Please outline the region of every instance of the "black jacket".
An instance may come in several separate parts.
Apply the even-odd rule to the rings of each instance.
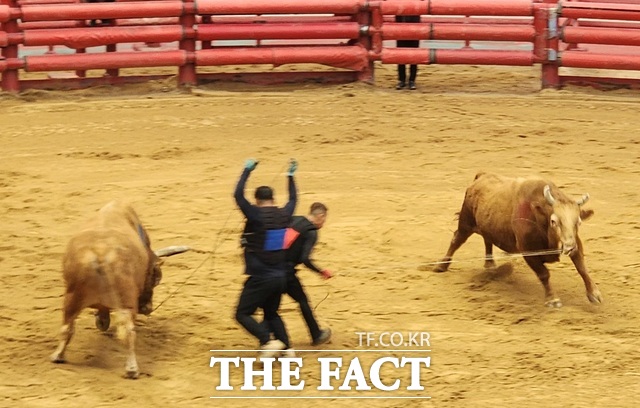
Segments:
[[[300,264],[304,264],[308,268],[314,272],[321,273],[321,269],[314,264],[310,257],[318,237],[317,229],[305,216],[294,216],[292,219],[291,227],[300,233],[296,240],[294,241],[286,252],[286,259],[291,268],[291,271],[295,272],[295,267]]]

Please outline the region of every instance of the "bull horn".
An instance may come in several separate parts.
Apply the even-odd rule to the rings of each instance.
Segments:
[[[552,205],[554,205],[555,201],[554,197],[552,196],[550,187],[549,185],[545,185],[544,190],[544,196],[549,204]]]
[[[582,206],[584,204],[589,200],[590,196],[588,193],[586,194],[584,194],[581,199],[580,199],[575,202],[579,205],[577,206]]]
[[[167,257],[186,252],[192,249],[188,246],[167,246],[169,247],[162,248],[155,251],[153,252],[159,257]]]

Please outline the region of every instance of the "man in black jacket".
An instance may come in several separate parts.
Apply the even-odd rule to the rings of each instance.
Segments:
[[[282,294],[285,290],[288,267],[285,256],[285,235],[295,209],[297,197],[293,175],[297,168],[295,160],[291,161],[288,173],[289,201],[282,209],[275,206],[272,189],[267,186],[258,187],[255,192],[256,205],[250,204],[244,196],[245,184],[250,174],[257,166],[257,161],[251,159],[246,162],[245,167],[235,190],[234,196],[237,204],[247,219],[241,243],[244,248],[245,272],[249,276],[244,285],[236,310],[236,319],[245,329],[259,340],[262,349],[261,357],[274,357],[279,351],[289,348],[289,341],[285,326],[278,313]],[[257,322],[252,316],[258,308],[263,308],[264,320],[268,323],[270,330]],[[275,339],[271,340],[270,329],[274,333]]]
[[[288,266],[286,293],[298,303],[302,314],[308,327],[312,340],[312,345],[319,345],[328,342],[331,336],[331,329],[320,330],[302,285],[296,274],[298,265],[303,264],[309,269],[319,274],[325,279],[333,277],[330,271],[321,269],[316,266],[310,257],[318,237],[317,230],[322,228],[326,220],[327,208],[324,204],[316,202],[311,205],[309,214],[305,216],[293,216],[291,226],[296,236],[286,252],[286,258]]]
[[[407,81],[406,64],[400,64],[397,66],[398,70],[398,82],[396,88],[397,90],[403,89],[407,86],[406,79]],[[411,64],[409,68],[409,90],[417,90],[416,83],[418,65],[415,64]],[[402,48],[419,48],[420,44],[420,40],[397,40],[397,47]],[[418,23],[422,20],[420,15],[408,16],[401,16],[396,16],[395,21],[401,23]]]

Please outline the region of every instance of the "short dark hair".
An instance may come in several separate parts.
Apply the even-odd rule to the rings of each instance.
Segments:
[[[255,194],[255,199],[258,200],[273,200],[273,189],[267,186],[261,186],[256,189]]]
[[[315,202],[311,205],[310,210],[310,214],[326,214],[328,210],[326,206],[322,203],[318,202]]]

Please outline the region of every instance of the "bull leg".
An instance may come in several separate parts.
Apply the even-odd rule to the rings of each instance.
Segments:
[[[577,244],[577,249],[570,256],[578,272],[582,278],[584,282],[588,299],[592,303],[597,303],[599,304],[603,302],[603,298],[596,284],[592,280],[587,271],[586,265],[584,261],[584,254],[583,250],[582,243],[578,237]]]
[[[485,262],[484,267],[488,269],[497,267],[493,257],[492,251],[493,247],[493,243],[487,238],[483,236],[485,247]]]
[[[534,271],[541,282],[544,288],[545,292],[545,305],[549,307],[554,307],[558,308],[562,306],[560,299],[556,296],[549,282],[550,275],[548,268],[544,265],[543,258],[536,256],[526,256],[524,258],[526,262]]]
[[[69,343],[75,331],[75,320],[81,311],[80,300],[72,293],[66,292],[64,300],[63,324],[59,332],[60,342],[55,352],[50,357],[52,362],[57,363],[65,363],[65,358],[64,354]]]
[[[458,229],[454,234],[447,252],[444,258],[438,263],[434,269],[435,272],[444,272],[448,270],[452,257],[456,251],[460,248],[472,234],[474,232],[466,230]]]
[[[124,334],[124,339],[128,349],[128,353],[125,368],[125,378],[136,379],[140,375],[135,353],[135,345],[136,335],[134,322],[135,316],[132,310],[124,309],[118,311],[121,326],[117,327],[120,335]]]

